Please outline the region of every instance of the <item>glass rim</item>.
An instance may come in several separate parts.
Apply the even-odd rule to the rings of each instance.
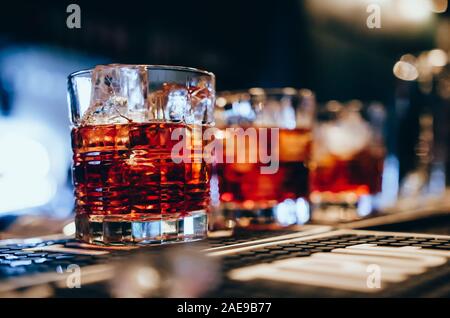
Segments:
[[[169,65],[137,64],[127,64],[113,63],[111,64],[100,64],[94,67],[88,69],[84,69],[72,72],[68,76],[69,80],[79,76],[91,73],[97,66],[102,66],[111,67],[116,66],[121,67],[119,66],[126,67],[139,67],[137,66],[145,67],[146,70],[158,70],[179,71],[188,72],[196,74],[205,75],[209,76],[213,79],[215,79],[215,74],[211,72],[205,70],[192,67],[184,66]]]
[[[252,87],[254,88],[235,90],[229,90],[217,92],[217,96],[226,98],[228,96],[243,96],[258,97],[282,95],[285,96],[297,96],[314,95],[313,91],[309,89],[305,88],[284,87],[270,88]]]
[[[385,109],[386,109],[385,103],[375,100],[365,100],[357,99],[337,100],[333,99],[322,103],[317,103],[317,111],[324,113],[338,113],[342,111],[354,111],[361,112],[365,111],[374,105],[378,105]]]
[[[275,88],[264,88],[254,87],[249,89],[237,90],[233,90],[216,92],[216,103],[215,107],[222,108],[229,103],[233,103],[239,101],[248,101],[252,100],[263,101],[267,99],[274,98],[281,98],[285,97],[300,98],[300,99],[307,98],[315,98],[315,94],[312,90],[305,88],[295,88],[291,87]]]

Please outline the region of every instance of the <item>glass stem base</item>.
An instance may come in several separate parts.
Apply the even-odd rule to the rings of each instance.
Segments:
[[[139,219],[128,220],[126,215],[109,215],[105,216],[93,215],[77,215],[75,219],[76,229],[76,238],[81,241],[91,244],[106,245],[148,244],[159,244],[183,242],[190,242],[207,238],[207,224],[208,218],[205,210],[200,210],[192,212],[185,216],[155,219],[143,216]]]

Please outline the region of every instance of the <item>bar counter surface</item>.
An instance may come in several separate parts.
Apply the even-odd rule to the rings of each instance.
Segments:
[[[380,216],[335,227],[318,225],[306,225],[302,227],[276,231],[238,231],[231,237],[211,237],[206,240],[185,244],[174,244],[137,248],[117,247],[89,249],[72,239],[56,237],[52,239],[29,239],[18,243],[11,240],[0,243],[0,296],[9,297],[134,297],[285,297],[450,297],[450,212],[422,211],[411,212]],[[152,290],[136,292],[132,283],[135,273],[142,272],[142,265],[155,273],[161,286]],[[81,275],[80,287],[73,278],[78,268]],[[151,280],[152,275],[148,274],[146,278]]]

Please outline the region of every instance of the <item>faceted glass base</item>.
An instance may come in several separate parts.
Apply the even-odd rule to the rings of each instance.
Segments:
[[[248,230],[275,230],[285,228],[290,226],[306,224],[310,217],[310,209],[308,201],[304,198],[300,198],[294,199],[287,199],[272,206],[261,208],[245,209],[227,204],[223,204],[215,210],[213,210],[211,224],[214,229],[223,229],[244,228]]]
[[[372,195],[365,195],[356,198],[353,200],[342,201],[338,200],[321,200],[313,204],[312,209],[312,221],[315,223],[328,224],[332,224],[344,222],[352,222],[372,215],[376,213],[376,201]]]
[[[127,215],[109,215],[105,216],[93,215],[77,215],[75,220],[76,226],[76,237],[77,239],[90,244],[109,245],[144,244],[159,244],[196,241],[206,238],[207,234],[207,214],[205,210],[192,212],[187,216],[176,218],[169,218],[153,219],[143,216],[138,219],[127,219]]]

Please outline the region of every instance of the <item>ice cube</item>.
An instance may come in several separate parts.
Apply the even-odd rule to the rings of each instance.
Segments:
[[[204,80],[200,80],[195,86],[191,87],[189,92],[191,104],[191,108],[189,120],[193,123],[198,124],[202,124],[209,123],[213,121],[214,104],[214,97],[211,90],[210,83]]]
[[[370,126],[363,120],[359,113],[352,112],[332,123],[326,123],[320,128],[323,135],[323,141],[328,152],[342,159],[349,159],[353,156],[361,151],[368,146],[371,139],[372,134]]]
[[[147,108],[146,98],[147,96],[148,78],[145,66],[135,65],[116,65],[101,65],[96,67],[92,73],[92,85],[90,105],[82,117],[82,125],[105,124],[116,124],[144,120],[143,116]]]
[[[126,123],[131,121],[127,116],[127,99],[119,96],[110,96],[109,99],[103,102],[94,104],[89,107],[83,116],[82,121],[82,125],[96,125],[115,124]]]
[[[188,124],[200,124],[210,122],[212,121],[213,103],[212,93],[211,95],[209,88],[204,85],[200,81],[199,85],[188,88],[180,85],[166,85],[163,91],[164,96],[162,100],[166,100],[165,111],[165,119],[173,121],[182,121]]]
[[[190,117],[192,116],[191,111],[191,104],[187,88],[174,86],[168,91],[167,98],[167,103],[165,109],[165,115],[166,119],[173,121],[185,121],[183,120],[191,121]]]
[[[214,99],[213,93],[214,87],[209,79],[192,79],[189,73],[177,73],[162,69],[151,69],[143,65],[122,65],[115,64],[96,67],[92,74],[92,87],[90,105],[82,117],[82,125],[97,124],[116,124],[132,122],[145,122],[154,120],[163,121],[184,122],[190,124],[199,124],[214,121],[212,116]]]

